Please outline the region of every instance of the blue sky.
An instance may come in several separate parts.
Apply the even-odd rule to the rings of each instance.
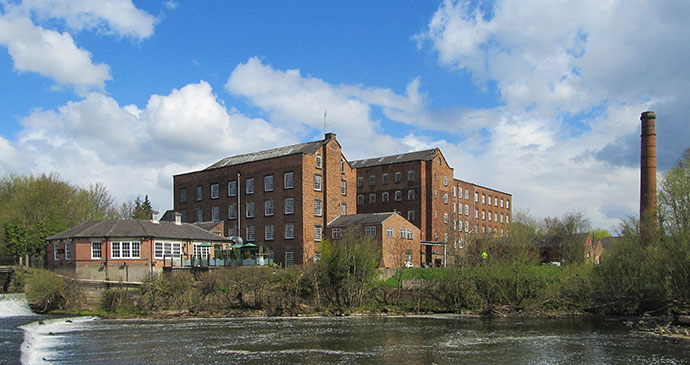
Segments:
[[[172,207],[171,176],[210,165],[225,156],[322,138],[323,111],[328,110],[328,129],[336,133],[347,157],[353,159],[439,147],[455,169],[458,178],[513,193],[515,210],[524,210],[538,217],[559,216],[570,210],[582,210],[595,226],[610,228],[638,210],[639,114],[654,109],[658,116],[659,164],[662,171],[668,169],[690,145],[690,135],[685,118],[689,111],[690,75],[685,68],[690,58],[690,31],[685,24],[690,17],[690,5],[685,1],[519,1],[472,2],[438,1],[315,2],[137,1],[0,0],[0,174],[54,172],[75,184],[104,183],[120,202],[147,193],[161,212]]]

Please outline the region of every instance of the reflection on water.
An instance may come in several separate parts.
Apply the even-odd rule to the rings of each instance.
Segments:
[[[631,333],[620,321],[589,318],[549,319],[487,319],[450,317],[427,318],[260,318],[175,320],[99,320],[88,317],[46,320],[44,324],[32,323],[25,326],[24,362],[34,362],[44,360],[73,363],[121,363],[125,362],[142,363],[237,363],[321,363],[325,362],[388,363],[522,363],[545,364],[600,363],[686,363],[690,357],[690,343],[684,340],[660,338]]]

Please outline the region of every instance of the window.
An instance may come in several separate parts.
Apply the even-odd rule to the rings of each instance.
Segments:
[[[343,203],[341,203],[341,215],[347,215],[347,204]]]
[[[234,203],[228,205],[228,219],[236,219],[237,217],[237,205]]]
[[[314,202],[314,215],[318,217],[322,216],[322,201],[319,199],[315,199]]]
[[[407,232],[407,239],[413,239],[414,237],[414,233],[413,229],[408,229],[406,230]]]
[[[457,207],[454,203],[453,205],[453,212],[454,214],[457,213]]]
[[[500,199],[500,207],[503,208],[504,206],[504,200],[502,199]]]
[[[446,176],[444,176],[444,186],[448,186],[448,177]]]
[[[245,184],[246,194],[253,194],[254,192],[254,178],[247,178]]]
[[[478,209],[475,209],[475,219],[478,219],[479,217],[479,213]]]
[[[508,200],[506,200],[506,209],[510,209],[510,201]]]
[[[272,199],[268,200],[267,199],[264,203],[264,212],[265,216],[273,216],[274,214],[274,204]]]
[[[488,213],[488,220],[491,221],[492,219],[492,213],[490,210]]]
[[[322,239],[322,226],[318,225],[315,225],[314,228],[314,241],[321,241]]]
[[[364,196],[361,194],[357,196],[357,204],[359,205],[363,205],[364,203]]]
[[[363,187],[363,177],[358,177],[357,180],[357,187]]]
[[[286,198],[285,201],[285,206],[284,210],[285,214],[294,214],[294,198]]]
[[[404,228],[400,228],[400,238],[405,239],[406,237],[406,229]]]
[[[284,174],[284,189],[290,189],[294,188],[294,173],[292,172],[287,172],[285,173]]]
[[[314,190],[317,191],[321,191],[322,189],[322,176],[319,174],[315,174],[314,177]]]
[[[264,176],[264,190],[265,192],[269,192],[274,190],[273,175],[266,175],[268,176]]]
[[[457,195],[457,187],[455,186],[453,186],[453,196],[456,197]]]
[[[253,225],[248,225],[246,228],[246,239],[248,242],[255,241],[255,226]]]
[[[294,253],[292,249],[293,248],[287,248],[285,254],[285,265],[286,267],[293,266],[294,264]]]
[[[401,181],[401,172],[395,172],[394,177],[394,182],[396,183],[400,183]]]
[[[437,198],[438,194],[438,191],[436,190],[433,191],[434,198]]]
[[[198,207],[195,211],[195,222],[203,222],[203,210],[199,208]]]
[[[293,239],[294,237],[294,224],[292,223],[285,223],[284,229],[284,233],[285,239]]]
[[[438,218],[438,215],[436,210],[434,210],[433,215],[434,219]]]
[[[444,194],[444,203],[447,204],[448,204],[448,194],[446,194],[448,193]]]
[[[387,192],[383,192],[382,195],[382,202],[389,202],[389,193]]]
[[[500,222],[503,223],[504,223],[504,216],[502,213],[500,216]]]
[[[465,205],[464,208],[464,214],[468,216],[469,216],[469,205]]]
[[[382,184],[385,185],[389,183],[389,174],[385,173],[382,176]]]
[[[171,258],[171,257],[180,258],[181,256],[181,243],[177,242],[155,242],[154,247],[154,257],[158,259]]]
[[[341,228],[333,228],[332,231],[332,238],[336,239],[342,237],[342,233]]]
[[[316,168],[318,169],[322,169],[322,156],[319,154],[317,154],[316,157]]]
[[[483,226],[481,228],[482,233],[486,233],[486,228],[487,227]]]
[[[182,204],[186,203],[187,201],[187,188],[180,188],[179,191],[179,203]]]
[[[100,242],[92,242],[91,245],[91,258],[94,259],[101,259],[102,257],[102,243]]]
[[[479,202],[479,196],[477,192],[475,192],[475,203]]]
[[[140,258],[140,241],[120,241],[118,242],[111,242],[111,258]]]
[[[181,211],[180,209],[181,218],[181,222],[187,222],[187,211],[186,209],[182,209]]]
[[[341,195],[346,196],[347,194],[347,180],[343,179],[341,179]]]
[[[274,225],[266,225],[264,229],[265,231],[265,240],[267,241],[274,240]]]
[[[377,176],[373,175],[369,177],[371,178],[370,179],[369,184],[370,186],[374,186],[376,183],[376,177]]]
[[[402,193],[399,189],[398,191],[395,191],[394,196],[395,201],[401,201],[402,199]]]
[[[444,213],[444,223],[446,223],[447,225],[448,221],[448,214],[446,213]]]
[[[341,173],[345,173],[345,160],[342,160],[341,158],[341,165],[340,163],[341,169]]]
[[[466,189],[464,195],[465,193],[464,197],[466,201],[467,200],[469,199],[469,190]]]
[[[444,233],[444,242],[447,243],[448,241],[448,233]]]
[[[405,253],[405,263],[407,267],[407,264],[411,264],[412,262],[412,250],[406,250]]]
[[[482,204],[485,204],[486,202],[486,195],[484,194],[482,194]]]
[[[465,224],[465,232],[469,232],[469,221],[466,221]]]
[[[213,206],[212,209],[212,219],[215,223],[216,222],[220,220],[219,207],[217,206]]]
[[[411,189],[409,191],[408,189],[407,195],[407,199],[410,200],[414,200],[415,198],[415,191]]]
[[[499,217],[498,213],[494,213],[494,220],[497,224],[499,220]]]
[[[207,246],[199,243],[195,243],[193,247],[193,256],[197,258],[208,259],[210,255],[210,247]]]
[[[365,234],[366,236],[375,237],[376,235],[376,226],[366,226],[365,229]]]
[[[486,212],[484,209],[482,212],[482,220],[486,220]]]
[[[393,227],[387,227],[386,230],[386,236],[389,237],[393,237],[394,233],[393,232]]]
[[[509,216],[507,215],[505,216],[506,224],[509,224],[510,222]]]
[[[377,194],[373,193],[369,195],[369,204],[373,204],[376,203],[376,195]]]
[[[228,195],[229,197],[236,196],[237,194],[237,181],[235,180],[231,181],[228,181]]]
[[[233,236],[238,236],[237,227],[230,227],[228,230],[228,236],[232,237]]]
[[[415,211],[408,211],[407,216],[408,221],[413,222],[415,217]]]
[[[494,206],[498,207],[498,198],[496,197],[494,197]]]
[[[463,194],[463,192],[462,188],[458,186],[458,197],[461,198],[462,198]]]
[[[458,220],[458,225],[457,230],[461,232],[462,232],[463,228],[463,222],[461,219],[459,222]]]
[[[219,197],[219,184],[216,183],[211,185],[211,194],[210,198],[213,199],[218,199]]]
[[[65,260],[71,260],[71,246],[70,242],[66,242],[64,243],[65,251]]]
[[[409,170],[411,171],[408,171],[408,181],[414,181],[415,179],[415,172],[413,170]]]
[[[200,201],[202,200],[203,192],[203,186],[199,185],[197,187],[196,185],[195,196],[195,201]]]
[[[246,217],[248,218],[252,218],[256,215],[254,215],[254,211],[255,205],[254,207],[254,202],[247,202],[246,205]]]

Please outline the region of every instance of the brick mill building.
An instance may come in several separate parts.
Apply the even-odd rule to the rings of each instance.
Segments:
[[[314,258],[316,245],[321,240],[327,223],[339,216],[356,213],[355,171],[343,155],[335,134],[328,132],[323,140],[288,146],[225,158],[202,170],[174,176],[174,210],[181,213],[184,222],[224,221],[227,236],[240,236],[247,242],[258,245],[261,255],[273,256],[276,263],[288,266],[294,264],[305,264]]]
[[[455,248],[468,234],[481,234],[487,236],[503,236],[511,218],[511,194],[488,188],[454,178],[454,170],[447,162],[439,148],[388,156],[353,161],[351,166],[357,170],[357,213],[371,213],[393,211],[398,211],[421,230],[422,241],[453,243]]]

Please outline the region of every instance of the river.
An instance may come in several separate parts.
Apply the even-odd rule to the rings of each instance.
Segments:
[[[638,333],[626,327],[623,319],[585,318],[534,319],[490,319],[449,316],[409,317],[269,318],[191,319],[169,320],[103,320],[95,317],[53,318],[31,314],[21,299],[0,296],[1,342],[0,363],[39,363],[48,362],[76,364],[97,362],[103,364],[140,363],[325,363],[486,363],[519,363],[542,364],[605,363],[685,364],[690,362],[690,341],[681,339],[664,338]]]

